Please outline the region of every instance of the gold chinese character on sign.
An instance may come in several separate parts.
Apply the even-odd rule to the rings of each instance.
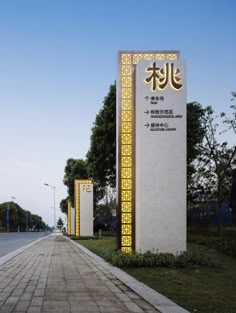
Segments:
[[[178,68],[174,68],[174,63],[165,63],[163,67],[164,68],[157,67],[156,62],[153,62],[152,66],[147,68],[146,72],[151,74],[150,75],[147,79],[146,77],[145,82],[152,85],[151,86],[152,91],[160,90],[164,90],[168,85],[175,90],[179,90],[182,88],[181,79],[179,76],[180,74],[180,69]]]
[[[91,192],[91,185],[87,185],[86,183],[86,185],[82,185],[82,191],[85,192]]]

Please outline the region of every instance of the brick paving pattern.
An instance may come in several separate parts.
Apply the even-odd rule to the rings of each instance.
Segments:
[[[49,236],[6,263],[0,266],[0,313],[10,313],[14,312],[21,313],[47,313],[51,312],[58,313],[70,313],[81,312],[85,313],[94,312],[116,312],[129,313],[127,312],[139,313],[143,312],[148,313],[158,312],[155,308],[141,298],[103,267],[95,264],[89,257],[78,248],[74,247],[67,239],[62,236]]]

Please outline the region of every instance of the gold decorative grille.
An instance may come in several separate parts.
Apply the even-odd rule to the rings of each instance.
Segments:
[[[126,253],[127,254],[131,254],[132,252],[132,247],[131,246],[127,247],[128,246],[122,246],[122,252]]]
[[[131,190],[132,188],[132,180],[130,179],[121,179],[121,186],[122,190],[126,190],[124,189]]]
[[[122,234],[125,235],[131,235],[132,233],[132,225],[130,224],[123,224],[122,227]]]
[[[135,163],[135,124],[134,117],[135,115],[133,93],[134,95],[134,83],[133,78],[134,66],[141,60],[174,60],[178,59],[178,52],[173,51],[149,52],[138,51],[134,52],[123,52],[119,52],[119,134],[119,141],[118,148],[119,162],[118,166],[119,188],[119,211],[121,224],[120,227],[120,237],[119,248],[126,253],[132,253],[135,249],[135,224],[134,226],[135,206],[134,200],[135,192],[135,174],[134,169]]]
[[[121,209],[121,213],[126,212],[132,212],[132,203],[130,202],[122,202]]]
[[[125,156],[131,156],[132,155],[132,151],[131,147],[132,149],[131,145],[122,145],[121,150],[121,155],[123,156],[127,155]]]
[[[132,244],[132,240],[131,236],[129,236],[123,235],[122,238],[122,246],[131,246]]]
[[[121,178],[132,178],[132,168],[122,168],[121,171]]]
[[[75,212],[75,234],[76,236],[80,236],[80,184],[92,184],[92,180],[80,180],[76,179],[75,181],[74,179],[74,194]]]

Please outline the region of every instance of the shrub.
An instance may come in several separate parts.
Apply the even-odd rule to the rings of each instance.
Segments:
[[[189,250],[178,255],[174,255],[170,253],[157,253],[149,251],[143,254],[135,252],[131,254],[126,254],[119,251],[115,250],[115,246],[113,241],[105,240],[100,240],[96,241],[92,240],[88,240],[84,245],[93,252],[103,258],[108,262],[118,267],[124,268],[135,267],[133,268],[146,267],[182,267],[205,266],[213,266],[214,264],[207,254],[204,251],[204,249],[200,249],[196,245],[192,245],[187,249]],[[86,239],[81,237],[78,239]]]
[[[214,264],[210,258],[205,256],[204,254],[196,250],[191,250],[182,253],[176,256],[170,253],[153,253],[149,252],[142,254],[138,253],[134,253],[131,255],[125,254],[121,252],[112,252],[107,254],[103,256],[104,258],[115,266],[123,268],[136,267],[134,268],[141,267],[181,267],[204,266],[214,266]]]
[[[233,256],[236,256],[236,240],[235,238],[221,237],[199,237],[191,239],[191,241],[199,245],[202,245],[207,246],[213,249],[215,249],[225,254]]]

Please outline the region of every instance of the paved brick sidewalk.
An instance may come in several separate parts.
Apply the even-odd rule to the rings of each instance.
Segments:
[[[24,312],[25,313],[53,312],[57,313],[90,312],[120,312],[124,313],[133,312],[137,313],[141,312],[150,313],[158,312],[157,310],[138,296],[108,271],[104,268],[96,266],[83,252],[77,252],[71,242],[67,240],[62,236],[49,236],[6,263],[0,267],[0,313]]]

